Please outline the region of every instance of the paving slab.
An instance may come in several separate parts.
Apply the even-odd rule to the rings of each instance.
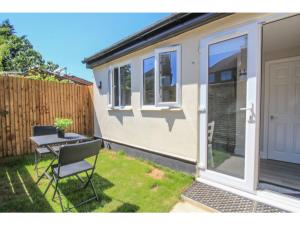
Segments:
[[[207,208],[207,207],[199,205],[196,205],[186,201],[181,201],[177,203],[170,212],[173,213],[209,213],[214,211],[212,210]]]

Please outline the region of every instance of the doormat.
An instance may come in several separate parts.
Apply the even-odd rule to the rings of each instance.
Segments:
[[[198,202],[216,210],[220,212],[229,212],[250,213],[278,213],[289,212],[284,210],[271,206],[267,204],[255,201],[221,189],[196,181],[183,193],[183,196]]]

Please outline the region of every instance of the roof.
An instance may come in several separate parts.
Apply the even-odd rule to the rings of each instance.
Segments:
[[[73,75],[69,75],[65,74],[64,76],[63,74],[63,78],[70,80],[77,84],[85,85],[89,85],[87,86],[94,84],[91,82],[86,80]]]
[[[232,14],[224,13],[180,13],[176,14],[173,14],[153,24],[134,34],[123,39],[109,47],[100,51],[97,53],[84,59],[82,62],[86,64],[87,68],[93,68],[111,61],[133,52],[167,39],[173,37],[190,30],[203,25],[222,18]]]

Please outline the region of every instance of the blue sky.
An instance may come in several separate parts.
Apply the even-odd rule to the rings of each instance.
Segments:
[[[55,13],[46,13],[42,14],[32,13],[13,14],[5,13],[0,13],[0,21],[7,19],[13,24],[18,35],[26,35],[36,50],[40,52],[46,60],[50,60],[58,64],[62,67],[67,66],[67,72],[92,81],[92,71],[86,68],[81,62],[83,58],[89,56],[102,49],[107,47],[125,37],[164,17],[168,16],[168,13],[84,13],[80,14],[66,13],[61,14]]]

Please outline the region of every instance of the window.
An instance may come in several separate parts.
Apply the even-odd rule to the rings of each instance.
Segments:
[[[180,106],[181,100],[181,77],[180,72],[181,64],[181,50],[180,46],[173,46],[171,47],[161,48],[155,50],[155,56],[150,57],[143,59],[143,105],[166,106]]]
[[[155,66],[155,57],[153,56],[154,57],[150,57],[143,60],[143,105],[155,105],[155,100],[154,96],[155,92],[155,70],[154,72]]]
[[[113,83],[113,86],[111,87],[112,91],[112,96],[113,104],[111,104],[115,107],[119,107],[132,105],[131,104],[131,64],[127,64],[122,66],[113,68],[113,78],[111,83]]]
[[[214,83],[215,81],[215,74],[214,73],[210,73],[208,77],[208,82],[210,83]]]
[[[108,106],[111,107],[112,105],[112,75],[111,77],[112,72],[110,68],[108,71]]]
[[[119,69],[117,66],[115,69],[114,67],[113,80],[113,85],[114,83],[113,87],[114,103],[113,105],[115,106],[119,106]]]
[[[221,80],[224,81],[231,81],[233,79],[232,72],[231,70],[227,70],[225,71],[221,71]]]
[[[156,50],[156,60],[157,64],[156,67],[156,87],[157,85],[156,92],[156,104],[163,106],[179,106],[180,104],[181,89],[180,74],[181,58],[180,60],[181,50],[180,46],[173,46]]]
[[[159,53],[159,102],[176,102],[176,92],[177,76],[176,55],[176,51],[171,51],[173,52],[167,52]]]
[[[121,91],[120,94],[121,102],[121,106],[126,106],[131,105],[131,67],[129,64],[120,67],[120,87]]]

